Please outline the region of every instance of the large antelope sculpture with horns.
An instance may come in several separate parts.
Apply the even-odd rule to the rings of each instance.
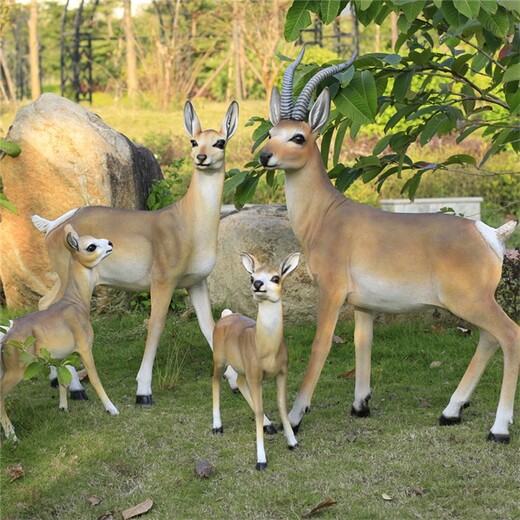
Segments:
[[[238,105],[235,101],[230,104],[219,131],[203,130],[192,105],[188,100],[184,109],[184,123],[186,132],[191,139],[194,170],[187,193],[181,200],[159,211],[140,211],[94,206],[72,210],[51,222],[36,216],[31,217],[38,230],[46,232],[45,242],[52,266],[59,276],[56,284],[40,302],[40,308],[46,308],[60,297],[67,284],[69,251],[62,245],[62,228],[71,223],[79,233],[108,237],[114,245],[114,254],[95,269],[96,283],[137,291],[151,291],[151,312],[145,349],[137,380],[136,403],[141,404],[152,404],[152,367],[173,292],[177,287],[187,289],[196,312],[200,327],[211,348],[214,325],[206,280],[216,263],[217,239],[225,174],[225,146],[236,130],[238,122]],[[231,379],[237,375],[230,371],[225,374]]]
[[[351,415],[369,416],[371,353],[374,314],[378,312],[401,313],[433,306],[447,309],[480,329],[480,337],[476,351],[463,377],[440,418],[440,424],[460,423],[462,409],[468,405],[472,393],[490,359],[500,344],[504,359],[502,387],[495,421],[487,438],[504,444],[509,441],[509,425],[513,419],[514,400],[520,365],[520,327],[511,320],[497,303],[494,296],[501,274],[505,240],[512,234],[519,221],[510,221],[496,230],[481,222],[443,214],[409,214],[389,213],[349,200],[331,184],[316,143],[319,133],[329,117],[330,99],[328,89],[323,90],[307,115],[313,91],[324,78],[352,65],[356,56],[341,65],[325,68],[310,80],[293,107],[292,75],[303,55],[303,50],[285,74],[281,100],[277,90],[273,89],[270,105],[270,119],[273,125],[268,142],[261,151],[260,160],[265,169],[285,169],[285,186],[288,214],[292,228],[301,245],[319,289],[317,327],[309,363],[301,388],[289,415],[292,426],[297,428],[310,405],[312,396],[328,354],[341,306],[346,301],[354,306],[356,370],[355,395]]]

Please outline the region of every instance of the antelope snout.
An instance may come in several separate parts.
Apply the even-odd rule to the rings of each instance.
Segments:
[[[273,153],[267,152],[262,152],[259,157],[261,163],[264,167],[268,166],[269,161],[270,159],[273,155]]]
[[[197,153],[196,158],[199,164],[203,164],[206,160],[207,159],[207,155],[205,154],[198,154]]]
[[[263,282],[260,280],[256,280],[253,282],[253,286],[256,291],[260,291],[263,285]]]

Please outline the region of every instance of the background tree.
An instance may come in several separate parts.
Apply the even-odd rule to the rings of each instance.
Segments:
[[[137,62],[134,35],[132,21],[131,4],[131,0],[124,0],[123,4],[124,6],[124,11],[123,22],[125,35],[126,47],[127,82],[128,97],[134,101],[138,91]]]
[[[31,96],[33,100],[39,97],[41,93],[40,72],[40,47],[38,37],[38,7],[37,0],[31,0],[30,9],[30,14],[28,22],[29,30],[29,61],[31,82],[30,80],[31,88]]]

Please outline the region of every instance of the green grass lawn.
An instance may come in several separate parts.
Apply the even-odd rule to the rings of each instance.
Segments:
[[[41,379],[21,383],[7,398],[8,411],[20,440],[17,447],[5,441],[1,449],[1,518],[5,520],[40,519],[96,519],[109,512],[118,520],[122,511],[151,498],[155,504],[145,519],[254,518],[297,519],[328,497],[338,502],[313,516],[324,519],[443,519],[518,518],[520,507],[520,430],[513,425],[510,445],[500,445],[484,440],[494,419],[499,394],[502,369],[501,355],[496,355],[484,375],[459,426],[441,428],[436,422],[473,354],[477,338],[451,328],[432,330],[429,325],[414,322],[377,325],[373,350],[371,419],[355,419],[348,415],[353,398],[354,379],[341,376],[355,367],[351,323],[340,323],[336,332],[346,343],[334,344],[314,396],[311,413],[305,416],[298,435],[299,449],[289,452],[282,432],[265,442],[269,465],[265,472],[257,472],[253,414],[243,399],[223,385],[221,402],[224,436],[212,435],[211,388],[212,358],[195,321],[170,316],[156,359],[156,367],[173,367],[154,374],[154,407],[140,407],[134,405],[135,381],[143,350],[146,314],[138,313],[96,316],[93,321],[96,332],[95,359],[106,392],[121,412],[117,418],[108,415],[89,384],[85,385],[91,399],[87,402],[71,401],[69,414],[58,411],[58,392]],[[305,323],[285,327],[290,354],[289,401],[292,405],[307,364],[315,326]],[[264,407],[273,420],[279,423],[273,380],[264,384]],[[217,473],[206,479],[197,478],[193,469],[199,460],[213,463]],[[25,476],[11,482],[8,470],[20,463]],[[175,368],[178,359],[184,363],[176,385]],[[90,504],[93,497],[101,502],[97,505]]]

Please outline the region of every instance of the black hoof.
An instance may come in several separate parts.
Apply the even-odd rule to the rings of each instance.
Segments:
[[[261,471],[266,469],[267,467],[267,462],[262,463],[258,462],[257,462],[256,466],[256,470]]]
[[[298,448],[300,446],[297,444],[293,445],[289,445],[288,448],[288,449],[292,451]]]
[[[443,415],[441,415],[439,419],[439,425],[444,426],[449,426],[456,425],[461,423],[461,417],[447,417]]]
[[[89,400],[88,396],[85,390],[77,390],[75,391],[70,391],[70,396],[71,400]]]
[[[491,432],[490,432],[487,437],[487,441],[492,441],[501,444],[509,444],[510,440],[510,435],[508,434],[495,434]]]
[[[360,410],[357,410],[353,405],[350,412],[351,416],[359,418],[363,418],[370,417],[371,415],[370,409],[368,406],[364,407]]]
[[[301,425],[301,421],[296,425],[291,425],[292,429],[295,435],[296,434],[297,434]]]
[[[273,435],[277,433],[278,431],[276,427],[275,427],[272,423],[268,425],[264,425],[263,429],[264,433],[268,434],[269,435]]]
[[[212,430],[213,434],[222,434],[224,433],[223,428],[222,426],[218,428],[213,428]]]
[[[136,404],[140,405],[149,406],[153,405],[154,404],[153,400],[152,395],[136,395]]]
[[[59,387],[59,383],[57,378],[50,380],[50,385],[52,388],[56,388]]]

